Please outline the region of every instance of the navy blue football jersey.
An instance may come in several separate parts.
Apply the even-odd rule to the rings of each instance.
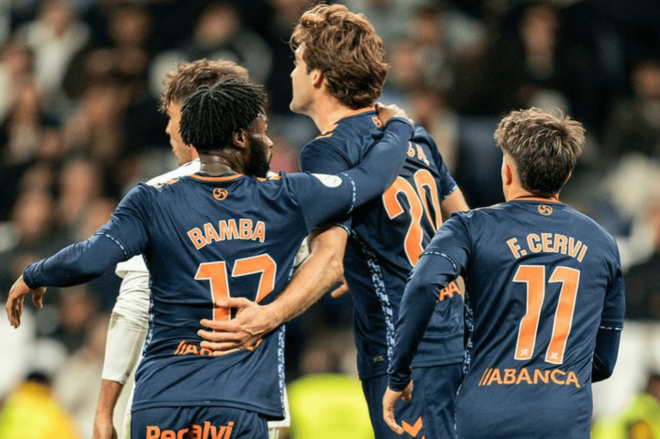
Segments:
[[[368,379],[386,373],[394,341],[394,329],[398,314],[400,300],[410,271],[442,222],[440,203],[457,188],[438,151],[435,142],[418,124],[408,147],[408,152],[404,167],[394,182],[383,195],[357,208],[341,225],[350,232],[344,260],[345,274],[354,304],[354,324],[360,379]],[[373,109],[363,109],[340,120],[328,131],[319,136],[304,147],[300,155],[301,170],[313,172],[334,173],[347,170],[359,164],[381,134],[376,113]],[[438,292],[438,299],[452,303],[450,307],[439,306],[415,359],[415,366],[429,366],[455,363],[463,360],[463,303],[457,288],[453,285],[442,292]]]
[[[70,245],[49,258],[36,262],[25,269],[23,277],[29,287],[76,285],[99,275],[135,255],[143,254],[150,273],[150,323],[142,360],[137,370],[133,410],[161,407],[222,406],[257,412],[269,418],[282,418],[284,414],[284,327],[264,337],[255,350],[239,350],[216,358],[200,346],[200,319],[230,319],[230,311],[214,306],[215,300],[224,297],[244,297],[263,304],[269,303],[280,294],[290,277],[300,243],[314,227],[336,215],[349,213],[358,205],[382,193],[400,169],[406,150],[400,147],[402,140],[410,138],[411,126],[404,120],[394,118],[383,135],[389,137],[379,144],[359,168],[338,175],[286,174],[267,180],[236,174],[213,177],[201,174],[182,177],[154,185],[139,184],[122,199],[111,220],[86,241]]]
[[[466,304],[473,313],[474,323],[471,365],[458,393],[456,423],[458,436],[464,438],[589,438],[592,409],[592,366],[598,331],[603,329],[620,331],[623,325],[624,309],[624,285],[617,246],[613,237],[592,220],[563,203],[539,199],[520,199],[485,208],[454,214],[442,227],[426,249],[410,280],[403,299],[392,367],[390,385],[401,387],[409,374],[408,366],[423,329],[424,317],[435,304],[432,291],[459,275],[464,277],[466,284]]]
[[[323,217],[341,212],[347,208],[346,186],[352,184],[334,176],[325,176],[322,180],[305,173],[265,181],[240,175],[209,177],[198,175],[183,177],[155,187],[140,184],[122,200],[111,221],[98,232],[118,242],[129,255],[142,253],[149,268],[151,288],[150,323],[142,360],[136,373],[136,383],[133,410],[163,406],[221,405],[256,411],[276,418],[283,416],[284,364],[284,327],[266,336],[253,352],[243,350],[216,358],[200,347],[201,338],[197,334],[200,319],[230,319],[225,309],[212,307],[215,300],[227,296],[247,298],[263,304],[269,303],[282,291],[291,274],[296,253],[301,241]]]

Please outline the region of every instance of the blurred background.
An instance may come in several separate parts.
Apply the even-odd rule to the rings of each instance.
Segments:
[[[500,155],[492,136],[499,118],[511,110],[532,106],[568,114],[587,126],[588,146],[561,199],[594,218],[618,239],[627,283],[627,320],[615,376],[609,381],[594,385],[595,419],[607,419],[621,413],[635,396],[645,391],[649,376],[660,371],[660,2],[653,0],[345,0],[350,10],[364,13],[386,43],[391,68],[381,101],[402,106],[435,137],[440,151],[472,208],[501,202]],[[0,301],[5,302],[10,287],[28,263],[53,253],[64,245],[87,238],[108,219],[121,197],[136,183],[177,167],[165,133],[166,119],[157,109],[163,75],[178,63],[204,57],[231,59],[247,68],[255,82],[265,84],[269,94],[269,130],[275,143],[272,171],[296,171],[299,149],[318,133],[310,119],[290,113],[292,54],[288,45],[289,34],[301,13],[315,3],[307,0],[0,0]],[[94,282],[65,290],[49,289],[44,308],[36,314],[28,303],[24,324],[14,331],[0,312],[0,404],[29,373],[38,372],[49,378],[56,401],[75,421],[81,438],[89,437],[98,393],[108,319],[121,280],[110,272]],[[350,295],[340,299],[325,298],[287,327],[287,380],[301,384],[304,377],[328,374],[355,378]]]

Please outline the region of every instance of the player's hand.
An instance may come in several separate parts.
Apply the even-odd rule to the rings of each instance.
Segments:
[[[376,103],[375,107],[378,117],[384,127],[387,124],[389,120],[395,117],[401,117],[407,120],[411,125],[414,129],[414,121],[407,114],[404,110],[400,108],[396,105],[384,105],[380,103]]]
[[[102,416],[97,413],[97,414],[94,420],[92,439],[118,439],[118,435],[116,430],[113,424],[112,416]]]
[[[398,392],[392,390],[388,387],[385,392],[382,402],[383,408],[383,420],[395,433],[402,435],[404,432],[403,428],[396,422],[394,414],[396,404],[399,399],[406,401],[412,400],[413,382],[411,381],[403,391]]]
[[[25,283],[21,275],[16,281],[11,288],[9,294],[6,305],[6,310],[10,325],[15,328],[19,327],[21,322],[20,320],[23,310],[24,297],[31,293],[33,304],[40,310],[43,306],[42,298],[46,291],[46,287],[40,287],[36,289],[30,289]]]
[[[338,298],[342,296],[343,296],[349,292],[349,287],[343,275],[342,276],[340,282],[338,282],[337,286],[332,290],[330,294],[332,298]]]
[[[225,321],[204,319],[200,321],[201,325],[210,330],[199,330],[198,335],[204,339],[201,343],[201,347],[212,350],[214,355],[219,356],[238,349],[254,350],[261,341],[262,337],[277,327],[276,323],[267,308],[245,298],[228,298],[215,301],[217,307],[237,309],[235,318]]]

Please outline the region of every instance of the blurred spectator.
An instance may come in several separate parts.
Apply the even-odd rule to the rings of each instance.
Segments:
[[[82,437],[90,437],[92,432],[96,406],[99,396],[107,330],[110,315],[106,313],[95,314],[89,323],[84,340],[66,362],[54,379],[54,388],[62,405],[73,417]],[[68,291],[62,295],[68,295]]]
[[[22,25],[15,33],[16,37],[27,44],[35,53],[34,69],[36,81],[43,94],[45,108],[47,112],[55,112],[65,110],[62,106],[62,82],[68,65],[72,58],[87,42],[90,36],[90,31],[88,25],[79,19],[67,0],[44,0],[39,6],[39,12],[37,18]]]
[[[592,436],[593,439],[652,439],[660,437],[660,374],[652,372],[648,378],[646,386],[641,392],[637,394],[623,410],[615,415],[601,420],[595,423]]]
[[[626,288],[626,318],[638,321],[660,322],[660,198],[649,199],[646,209],[645,220],[646,225],[650,230],[650,236],[653,247],[653,253],[647,258],[631,266],[625,274]]]
[[[32,77],[34,60],[33,51],[26,44],[19,41],[14,38],[6,41],[0,47],[0,122],[5,120],[15,100],[15,84],[19,81],[27,78]]]
[[[658,319],[660,315],[658,285],[655,281],[659,269],[657,253],[660,249],[660,165],[639,156],[628,155],[614,172],[605,179],[609,186],[604,198],[616,206],[614,212],[631,223],[628,235],[615,235],[619,246],[626,285],[626,318],[622,334],[616,368],[611,378],[593,386],[595,419],[612,416],[620,412],[644,385],[644,379],[651,371],[660,370],[660,325]]]
[[[465,60],[458,67],[456,87],[453,97],[455,106],[460,112],[475,115],[498,115],[507,111],[534,106],[552,112],[560,109],[579,120],[583,119],[579,109],[585,99],[593,98],[593,71],[578,47],[565,45],[562,39],[560,16],[556,5],[551,2],[527,2],[507,18],[514,22],[509,31],[490,35],[491,39],[483,56]]]
[[[374,435],[369,418],[369,413],[359,380],[354,367],[347,369],[346,365],[353,362],[353,352],[345,348],[352,344],[351,331],[336,331],[329,334],[317,334],[311,340],[301,362],[302,377],[295,380],[287,387],[291,417],[291,439],[333,439],[337,438],[354,439],[373,439]]]
[[[83,156],[72,156],[65,162],[60,170],[57,191],[58,195],[57,206],[57,218],[60,226],[66,234],[70,242],[74,242],[83,224],[84,219],[93,202],[103,196],[105,187],[104,169],[99,162]]]
[[[453,174],[456,170],[456,163],[458,159],[458,151],[460,116],[450,107],[445,94],[437,89],[421,85],[410,89],[406,95],[406,99],[412,112],[413,118],[428,131],[435,141],[445,164]]]
[[[410,0],[406,1],[394,0],[343,0],[338,2],[343,4],[351,11],[357,13],[363,13],[366,17],[373,25],[377,33],[388,48],[396,42],[406,38],[411,31],[415,32],[412,22],[413,16],[416,9],[429,3],[427,0]]]
[[[181,61],[189,61],[201,58],[230,60],[248,69],[253,80],[258,83],[264,83],[269,77],[272,67],[272,54],[270,48],[259,35],[244,25],[240,12],[234,3],[227,0],[216,0],[206,3],[201,11],[194,26],[192,37],[179,46],[159,53],[153,61],[151,75],[152,93],[155,97],[160,95],[161,80],[165,72]]]
[[[4,299],[15,279],[19,277],[26,265],[46,256],[61,247],[66,241],[65,237],[57,232],[57,224],[53,195],[48,191],[31,189],[22,191],[11,213],[11,240],[4,251],[0,252],[0,286],[2,290],[2,298]]]
[[[22,318],[21,326],[25,325],[25,329],[17,331],[10,325],[6,313],[0,313],[0,351],[12,354],[3,356],[3,360],[0,364],[0,411],[6,397],[10,392],[15,390],[16,386],[24,380],[31,369],[31,365],[33,358],[33,350],[35,346],[36,332],[32,310],[25,308],[26,312]],[[5,300],[0,300],[0,304],[5,305]],[[3,291],[2,297],[6,296],[6,291]]]
[[[603,147],[609,161],[616,162],[624,155],[638,153],[655,160],[660,160],[660,57],[649,57],[637,61],[631,71],[630,80],[632,95],[621,99],[613,106],[604,132]]]
[[[62,364],[62,357],[57,349],[53,350],[43,346],[43,348],[36,351],[37,358],[29,375],[8,396],[0,412],[0,436],[4,439],[42,439],[46,438],[69,439],[76,439],[80,437],[77,432],[75,424],[70,416],[53,393],[52,382],[58,366]]]

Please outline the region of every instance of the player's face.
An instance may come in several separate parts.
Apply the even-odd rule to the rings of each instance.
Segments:
[[[294,64],[294,68],[290,75],[292,80],[292,99],[290,105],[290,110],[295,113],[302,114],[307,114],[307,112],[311,103],[311,93],[313,89],[311,74],[303,58],[304,49],[304,45],[299,45],[294,52],[295,59]]]
[[[266,177],[270,167],[270,162],[272,158],[272,151],[273,143],[266,133],[268,127],[266,115],[260,115],[253,123],[249,132],[250,142],[250,151],[245,170],[246,175],[261,177]]]
[[[166,128],[166,132],[169,137],[172,149],[179,165],[182,165],[191,161],[196,157],[196,153],[195,148],[185,145],[180,135],[181,105],[171,102],[167,108],[168,123]]]

